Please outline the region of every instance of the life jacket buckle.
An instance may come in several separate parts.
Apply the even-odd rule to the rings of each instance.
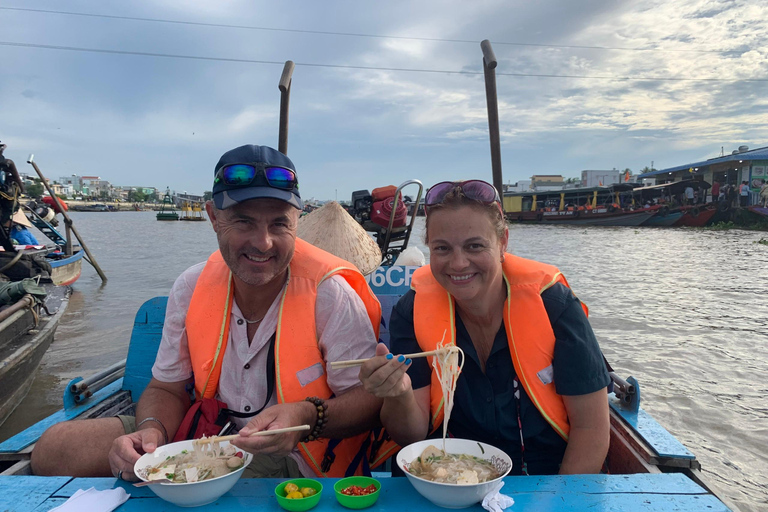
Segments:
[[[329,448],[325,453],[321,465],[321,471],[326,474],[330,469],[334,461],[336,456],[332,449]]]

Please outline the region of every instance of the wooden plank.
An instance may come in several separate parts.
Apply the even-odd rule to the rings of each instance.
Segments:
[[[512,477],[505,478],[502,492],[513,497],[516,503],[513,510],[554,510],[572,512],[590,510],[691,511],[725,512],[731,509],[682,474],[656,474],[652,475],[587,475]],[[173,511],[178,509],[154,496],[150,488],[135,488],[131,484],[111,478],[77,479],[71,480],[66,477],[0,477],[0,505],[0,510],[17,511],[39,510],[45,511],[62,503],[77,490],[94,487],[97,491],[118,486],[125,488],[131,495],[131,499],[120,508],[121,512],[129,511],[146,512]],[[277,510],[273,490],[283,479],[240,479],[232,490],[214,503],[197,510],[229,510],[234,512],[258,509]],[[380,500],[369,511],[400,512],[410,510],[440,510],[418,494],[406,478],[388,478],[383,480]],[[331,490],[336,479],[321,479],[325,491],[316,510],[320,512],[340,509]],[[23,504],[17,502],[16,495],[25,497]],[[482,510],[478,504],[474,510]],[[10,501],[7,496],[15,497]]]
[[[682,473],[666,474],[606,475],[518,476],[505,478],[504,493],[511,493],[604,494],[640,494],[647,493],[670,494],[704,495],[708,492]],[[154,496],[149,487],[135,488],[130,483],[118,481],[114,478],[76,478],[61,488],[53,495],[57,497],[69,497],[79,489],[87,489],[93,487],[97,490],[109,489],[118,486],[123,486],[133,497]],[[274,495],[274,489],[283,479],[240,479],[228,495],[239,497],[266,498]],[[406,478],[392,478],[386,480],[385,488],[393,492],[406,494],[414,492],[410,483]],[[320,479],[326,489],[332,489],[336,479]]]
[[[582,512],[598,510],[613,510],[651,512],[727,512],[731,510],[713,496],[709,495],[627,494],[589,494],[520,493],[511,495],[515,502],[511,510],[515,511],[554,510],[561,512]],[[437,507],[413,490],[405,495],[383,489],[379,499],[374,505],[366,510],[372,512],[404,512],[408,511],[445,512],[445,508]],[[280,510],[273,495],[268,498],[238,497],[226,494],[208,506],[194,508],[201,511],[218,510],[226,510],[230,512],[250,512],[254,510]],[[141,498],[137,499],[133,497],[119,508],[120,512],[177,512],[179,508],[156,497]],[[333,493],[324,489],[320,502],[313,510],[319,512],[338,512],[343,509],[337,502]],[[65,498],[51,498],[34,511],[44,512],[65,502]],[[483,511],[482,507],[478,504],[465,510]]]
[[[681,459],[694,460],[695,456],[670,433],[648,414],[648,413],[641,409],[636,413],[623,409],[615,404],[615,402],[611,402],[611,409],[619,415],[652,449],[656,451],[659,456],[668,459]]]
[[[626,424],[621,415],[617,414],[615,410],[611,408],[610,416],[611,428],[617,432],[630,446],[633,451],[641,457],[647,463],[651,465],[658,465],[658,457],[654,450],[648,446],[646,442],[636,433],[632,427]]]
[[[660,469],[656,466],[648,463],[642,455],[636,451],[633,447],[616,428],[613,424],[610,427],[611,432],[610,439],[610,446],[606,460],[608,468],[611,474],[661,473]]]
[[[126,365],[123,389],[130,391],[134,401],[138,399],[151,378],[151,369],[154,362],[162,335],[162,330],[168,297],[156,297],[145,302],[139,309],[135,318]]]
[[[0,509],[4,512],[27,512],[34,509],[46,501],[48,497],[71,480],[71,477],[63,477],[5,476],[0,478]]]

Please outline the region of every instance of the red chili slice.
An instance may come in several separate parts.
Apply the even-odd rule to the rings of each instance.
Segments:
[[[376,492],[376,485],[372,484],[366,487],[362,487],[354,485],[341,490],[340,493],[351,496],[359,496],[371,494]]]

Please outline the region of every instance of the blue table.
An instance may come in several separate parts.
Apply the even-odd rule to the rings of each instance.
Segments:
[[[516,503],[506,512],[557,511],[691,511],[724,512],[730,510],[714,496],[682,474],[639,474],[635,475],[588,475],[533,477],[507,477],[502,492],[513,497]],[[18,476],[0,476],[0,512],[44,512],[63,503],[79,489],[95,488],[99,490],[122,486],[131,495],[130,499],[117,510],[121,512],[152,512],[185,510],[159,499],[147,488],[135,488],[131,484],[111,478],[85,478]],[[249,511],[282,511],[274,496],[274,489],[281,479],[241,479],[229,492],[214,503],[194,510],[218,510],[230,512]],[[382,487],[381,496],[375,505],[367,510],[372,512],[439,511],[447,510],[433,505],[414,490],[406,478],[381,478]],[[314,512],[348,511],[338,504],[333,493],[334,479],[321,479],[324,487],[322,499]],[[469,510],[483,510],[479,504]]]

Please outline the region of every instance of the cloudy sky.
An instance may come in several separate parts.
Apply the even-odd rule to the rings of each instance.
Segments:
[[[720,155],[746,143],[751,148],[768,145],[768,5],[762,0],[703,0],[399,1],[377,2],[341,1],[100,1],[7,0],[0,4],[0,140],[9,145],[5,155],[21,163],[30,152],[50,179],[69,174],[98,175],[118,185],[149,186],[199,193],[210,189],[214,166],[222,152],[249,142],[277,147],[280,76],[284,60],[296,61],[292,87],[288,152],[298,169],[303,197],[349,199],[351,192],[418,178],[428,186],[445,179],[492,178],[480,40],[490,39],[498,59],[497,74],[504,183],[542,174],[577,176],[582,169],[664,168]]]

